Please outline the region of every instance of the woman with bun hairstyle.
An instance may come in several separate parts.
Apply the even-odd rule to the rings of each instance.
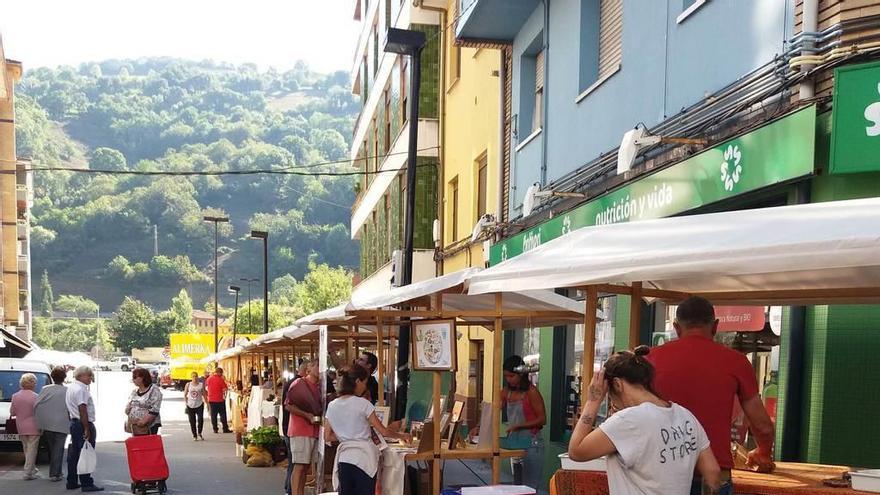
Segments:
[[[645,357],[651,350],[646,346],[639,346],[633,351],[618,352],[608,359],[603,368],[593,376],[587,392],[587,401],[570,440],[568,451],[571,460],[585,461],[607,456],[607,470],[610,493],[614,495],[631,493],[665,495],[686,495],[690,493],[695,468],[702,476],[706,486],[714,493],[720,487],[720,469],[712,452],[705,431],[690,411],[677,404],[662,399],[653,389],[654,368]],[[607,394],[610,408],[616,412],[595,429],[594,425],[599,408]]]
[[[361,397],[367,388],[369,374],[365,368],[356,364],[349,368],[341,370],[339,374],[340,384],[338,390],[339,396],[328,405],[324,420],[324,440],[329,443],[339,442],[335,460],[337,464],[334,475],[334,483],[339,495],[374,495],[379,461],[379,450],[372,440],[372,429],[382,436],[401,439],[408,443],[413,439],[410,434],[388,430],[377,417],[374,406],[367,400]]]

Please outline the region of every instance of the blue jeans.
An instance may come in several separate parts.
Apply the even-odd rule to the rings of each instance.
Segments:
[[[288,462],[287,469],[287,473],[285,478],[284,487],[285,494],[291,495],[292,491],[291,484],[291,478],[294,466],[292,457],[291,444],[291,438],[286,436],[283,438],[286,450]]]
[[[71,444],[68,450],[67,463],[67,487],[73,487],[80,484],[83,487],[94,486],[94,481],[91,474],[77,474],[77,465],[80,457],[80,453],[85,443],[84,437],[84,427],[79,419],[70,421]],[[89,442],[94,449],[95,445],[96,432],[94,424],[90,422],[88,423],[90,431],[89,438]]]

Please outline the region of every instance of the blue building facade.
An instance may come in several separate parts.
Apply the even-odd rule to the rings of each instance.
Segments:
[[[512,69],[512,103],[509,217],[521,216],[521,204],[527,188],[536,182],[545,187],[618,147],[624,133],[640,122],[649,128],[684,114],[685,110],[782,55],[793,32],[794,18],[793,0],[741,2],[733,0],[660,0],[642,1],[604,0],[462,0],[462,16],[458,25],[458,37],[511,43]],[[544,72],[541,98],[536,97],[536,81]],[[544,70],[535,65],[541,58]]]

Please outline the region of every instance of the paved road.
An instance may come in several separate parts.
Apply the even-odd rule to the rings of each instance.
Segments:
[[[182,393],[165,390],[162,410],[163,424],[162,434],[171,474],[168,484],[170,493],[185,494],[281,494],[284,475],[283,468],[248,468],[234,456],[233,435],[213,434],[206,415],[205,442],[193,442],[185,414]],[[130,493],[130,480],[123,441],[128,436],[123,430],[123,409],[132,388],[129,372],[99,372],[92,387],[96,402],[98,468],[95,477],[98,485],[106,487],[105,493],[121,494]],[[73,493],[65,490],[64,482],[54,483],[48,481],[48,465],[40,465],[42,479],[29,481],[21,480],[21,467],[23,460],[21,454],[0,454],[0,491],[4,494],[51,495]]]

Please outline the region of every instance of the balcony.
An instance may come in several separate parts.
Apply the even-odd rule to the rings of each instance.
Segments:
[[[391,289],[391,282],[393,274],[392,269],[392,262],[388,262],[369,276],[365,278],[354,288],[352,297],[359,293],[374,294],[386,292]],[[413,282],[419,282],[432,278],[436,276],[436,264],[433,250],[417,250],[413,251]]]
[[[26,274],[30,272],[30,262],[28,256],[24,255],[18,255],[18,270],[19,274]]]
[[[462,40],[491,41],[502,43],[510,43],[534,11],[540,4],[540,0],[460,0],[459,10],[461,15],[456,28],[456,37]]]
[[[32,191],[26,186],[20,185],[16,187],[16,197],[19,209],[26,209],[31,207],[33,203],[33,198]]]
[[[17,221],[17,236],[18,240],[25,240],[28,238],[29,230],[29,225],[27,221]]]
[[[394,143],[387,157],[383,162],[380,169],[381,173],[375,175],[366,190],[361,192],[353,209],[351,224],[351,235],[353,239],[358,238],[360,229],[383,198],[385,193],[407,161],[409,122],[406,123]],[[437,156],[437,148],[439,140],[439,125],[437,120],[429,119],[419,120],[418,139],[418,148],[423,151],[419,152],[417,156]]]

